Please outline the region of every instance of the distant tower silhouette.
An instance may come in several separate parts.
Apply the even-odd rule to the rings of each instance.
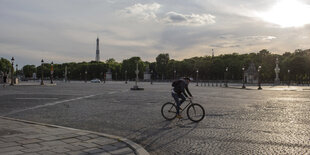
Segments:
[[[100,57],[99,44],[99,38],[97,37],[96,43],[97,41],[96,48],[96,56],[95,61],[98,62],[100,61]]]

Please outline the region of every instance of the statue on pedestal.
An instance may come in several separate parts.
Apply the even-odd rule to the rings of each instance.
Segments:
[[[274,81],[275,86],[276,84],[280,84],[280,81],[279,76],[280,70],[279,65],[278,67],[279,61],[277,57],[276,60],[276,66],[274,70],[275,70],[276,77]]]

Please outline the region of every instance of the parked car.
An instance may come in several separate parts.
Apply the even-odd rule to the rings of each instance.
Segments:
[[[101,83],[100,79],[93,79],[89,82],[94,83]]]

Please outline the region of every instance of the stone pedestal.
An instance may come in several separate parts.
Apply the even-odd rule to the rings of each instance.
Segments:
[[[139,88],[137,84],[138,82],[138,78],[139,80],[138,76],[139,72],[138,67],[138,61],[136,64],[136,72],[135,70],[136,75],[136,79],[135,84],[131,89],[132,90],[144,90],[144,88]]]
[[[276,66],[274,70],[275,70],[276,77],[274,81],[275,86],[276,85],[280,84],[280,78],[279,77],[280,69],[278,65],[279,61],[278,62],[278,58],[276,58]]]
[[[108,69],[108,72],[106,72],[106,79],[107,81],[111,81],[112,79],[112,74],[111,69]]]

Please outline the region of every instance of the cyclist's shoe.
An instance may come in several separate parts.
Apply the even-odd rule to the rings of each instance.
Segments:
[[[182,116],[178,114],[176,117],[176,118],[180,119],[184,118]]]

